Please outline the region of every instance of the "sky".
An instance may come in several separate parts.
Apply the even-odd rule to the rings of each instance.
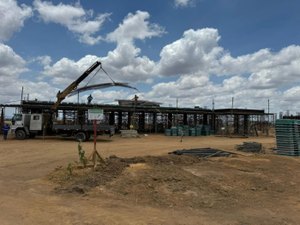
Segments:
[[[87,102],[87,96],[92,94],[94,103],[117,104],[116,99],[132,99],[135,94],[141,99],[159,102],[164,106],[201,107],[212,108],[213,102],[215,108],[231,108],[233,102],[234,108],[261,109],[268,110],[269,99],[269,111],[275,113],[288,111],[292,114],[300,113],[300,0],[142,0],[68,0],[64,1],[58,0],[47,1],[41,0],[0,0],[0,104],[19,103],[23,86],[25,99],[47,101],[55,101],[57,92],[64,89],[96,61],[100,61],[104,69],[115,82],[126,82],[139,90],[118,87],[96,90],[92,92],[82,92],[79,96],[80,102]],[[110,82],[109,78],[102,70],[92,74],[78,86],[82,87],[88,85]],[[77,96],[65,98],[64,102],[77,102]]]

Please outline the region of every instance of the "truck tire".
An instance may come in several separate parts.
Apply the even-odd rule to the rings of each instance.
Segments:
[[[85,141],[87,140],[87,136],[85,132],[79,132],[75,135],[75,139],[78,141],[86,142]]]
[[[18,130],[16,130],[15,135],[16,139],[20,140],[24,140],[26,138],[26,134],[24,130],[20,129]]]

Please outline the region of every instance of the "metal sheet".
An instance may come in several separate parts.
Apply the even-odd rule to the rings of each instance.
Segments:
[[[134,89],[138,91],[138,89],[134,87],[131,86],[127,83],[113,82],[115,83],[105,83],[92,85],[79,88],[73,91],[68,95],[71,96],[72,96],[77,94],[81,92],[92,90],[107,88],[112,87],[124,87]]]

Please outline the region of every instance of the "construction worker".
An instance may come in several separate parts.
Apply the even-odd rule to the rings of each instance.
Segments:
[[[10,126],[7,124],[5,124],[2,129],[3,133],[3,139],[6,140],[7,140],[8,130],[9,132]]]
[[[91,104],[91,102],[93,99],[92,95],[90,94],[87,99],[88,100],[88,104]]]

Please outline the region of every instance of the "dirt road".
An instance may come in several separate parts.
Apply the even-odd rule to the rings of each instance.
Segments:
[[[299,224],[300,218],[299,212],[300,208],[300,172],[298,159],[272,155],[269,148],[274,147],[275,138],[250,138],[198,137],[184,137],[182,143],[178,137],[168,137],[157,135],[150,135],[139,138],[125,139],[116,136],[112,138],[104,137],[98,138],[97,148],[103,157],[114,155],[121,157],[130,157],[151,155],[156,156],[166,155],[170,151],[200,147],[208,147],[234,151],[234,146],[245,141],[254,141],[262,143],[266,147],[267,154],[260,155],[246,154],[240,154],[234,157],[203,160],[190,165],[186,164],[182,165],[178,171],[173,162],[163,167],[157,167],[147,162],[128,168],[112,182],[105,186],[97,186],[84,194],[72,193],[58,193],[54,190],[58,185],[49,180],[49,175],[57,168],[61,167],[66,168],[68,164],[78,160],[77,143],[72,140],[50,138],[19,141],[11,139],[0,142],[0,225],[71,224],[101,225],[106,224],[210,224],[234,225],[255,224]],[[93,141],[81,144],[87,155],[93,150]]]

